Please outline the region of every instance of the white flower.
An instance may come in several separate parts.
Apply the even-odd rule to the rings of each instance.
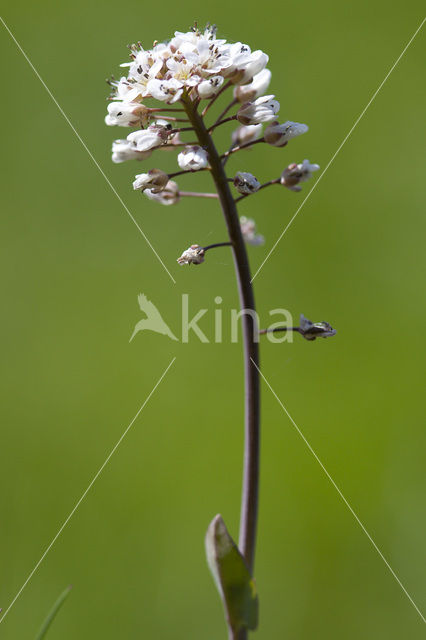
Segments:
[[[180,168],[186,171],[194,171],[202,169],[208,166],[208,155],[206,151],[200,146],[195,145],[191,147],[186,147],[185,150],[179,153],[177,160]]]
[[[260,182],[251,173],[243,172],[237,172],[234,178],[234,185],[239,193],[245,195],[249,194],[254,193],[259,190],[260,186]]]
[[[258,97],[254,102],[248,102],[242,105],[237,113],[237,119],[244,125],[249,125],[258,124],[264,122],[268,122],[274,119],[275,115],[278,113],[280,106],[279,102],[275,100],[273,95]]]
[[[149,118],[149,109],[143,105],[138,103],[117,101],[109,103],[107,108],[108,114],[105,118],[105,123],[109,126],[134,126],[142,124],[146,124]]]
[[[170,127],[159,125],[151,125],[146,129],[133,132],[127,136],[127,139],[137,151],[146,151],[160,146],[166,142],[169,135],[169,131]]]
[[[141,88],[128,81],[127,77],[121,77],[119,81],[115,81],[110,83],[115,89],[115,97],[118,99],[129,102],[139,102],[142,98],[141,92]]]
[[[217,75],[202,81],[198,84],[197,89],[199,97],[203,99],[212,97],[219,91],[224,81],[222,76]]]
[[[254,246],[258,246],[264,244],[264,238],[262,235],[256,234],[256,224],[254,220],[241,216],[240,219],[240,224],[243,237],[246,242]]]
[[[205,253],[203,248],[196,244],[189,247],[177,260],[180,265],[189,264],[193,264],[197,265],[203,263],[205,259]]]
[[[309,130],[307,125],[290,121],[287,121],[283,124],[279,124],[278,122],[274,122],[267,126],[264,133],[265,142],[271,145],[279,147],[285,146],[289,140],[305,133]]]
[[[135,176],[135,180],[133,183],[133,190],[139,190],[143,191],[149,187],[151,194],[157,194],[164,190],[167,185],[169,181],[168,175],[162,171],[158,169],[151,169],[148,173],[140,174]]]
[[[239,146],[258,139],[263,130],[262,124],[255,125],[241,126],[232,133],[232,141],[234,145]]]
[[[115,163],[121,163],[131,159],[142,160],[148,158],[152,152],[150,151],[141,152],[136,150],[134,146],[127,140],[119,140],[114,141],[112,145],[112,161]]]
[[[247,44],[235,43],[228,48],[232,59],[232,65],[225,70],[225,75],[231,79],[236,84],[244,84],[250,82],[254,76],[265,68],[269,58],[265,53],[259,50],[252,52]]]
[[[171,104],[179,100],[183,92],[184,84],[180,81],[173,78],[169,80],[164,80],[154,79],[149,81],[147,85],[146,94],[158,100]]]
[[[234,98],[243,103],[247,101],[251,101],[265,93],[269,86],[271,79],[271,73],[269,69],[264,69],[254,76],[252,81],[248,84],[237,86],[234,90]]]
[[[319,170],[320,166],[317,164],[311,164],[306,158],[303,162],[298,164],[294,163],[289,165],[283,172],[280,179],[282,185],[294,191],[300,191],[301,189],[299,183],[307,180],[311,177],[313,172]]]
[[[179,203],[180,198],[178,185],[173,181],[170,180],[162,191],[158,193],[153,190],[149,189],[144,189],[144,194],[150,199],[158,202],[164,205],[171,205]]]

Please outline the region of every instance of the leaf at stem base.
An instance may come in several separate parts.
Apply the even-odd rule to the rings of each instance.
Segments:
[[[227,621],[231,629],[236,632],[242,629],[254,630],[258,623],[258,600],[255,582],[248,569],[245,561],[237,546],[230,535],[221,516],[217,515],[209,525],[205,539],[208,564],[223,602]]]

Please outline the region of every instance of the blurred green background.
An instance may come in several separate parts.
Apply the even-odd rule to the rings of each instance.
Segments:
[[[31,639],[56,597],[69,582],[75,587],[49,633],[51,640],[85,638],[217,639],[226,637],[221,605],[205,563],[203,537],[210,519],[219,511],[236,537],[241,485],[243,393],[241,344],[176,343],[148,331],[127,342],[140,315],[136,295],[142,291],[157,304],[173,331],[180,332],[180,294],[189,293],[191,308],[210,308],[200,326],[212,337],[214,297],[221,295],[224,310],[238,304],[232,261],[226,249],[217,250],[200,269],[178,267],[176,257],[192,242],[207,243],[225,240],[225,227],[216,202],[188,200],[175,207],[163,207],[132,191],[133,175],[158,164],[171,171],[176,165],[173,154],[152,157],[152,163],[112,165],[110,158],[111,141],[129,131],[104,127],[106,79],[127,57],[126,44],[140,39],[146,46],[194,23],[216,22],[224,38],[244,41],[270,54],[271,90],[281,102],[280,118],[309,123],[310,131],[284,149],[260,148],[229,161],[229,171],[250,170],[262,181],[275,177],[290,162],[308,158],[324,167],[421,21],[422,2],[308,2],[260,8],[256,2],[216,4],[209,12],[199,3],[76,2],[8,2],[3,17],[177,281],[170,280],[5,30],[0,38],[3,67],[3,170],[0,270],[2,291],[0,605],[5,610],[174,355],[175,363],[1,626],[2,640]],[[257,303],[265,325],[271,308],[282,307],[315,320],[328,320],[339,332],[334,340],[262,346],[262,368],[269,381],[419,607],[426,603],[425,560],[423,328],[426,312],[424,293],[424,116],[426,103],[422,78],[425,36],[420,33],[254,283]],[[266,386],[263,385],[262,477],[256,574],[262,607],[257,639],[424,638],[423,622]],[[275,187],[241,204],[240,212],[255,218],[267,244],[249,251],[254,272],[314,182],[296,194]],[[183,189],[209,188],[207,175],[181,179]],[[216,135],[221,148],[227,147],[231,126]]]

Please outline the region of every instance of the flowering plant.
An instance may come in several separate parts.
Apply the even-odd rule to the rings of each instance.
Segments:
[[[201,265],[205,260],[207,251],[229,245],[233,253],[242,311],[245,370],[245,454],[239,543],[234,543],[220,515],[214,518],[207,531],[206,544],[208,562],[223,601],[230,638],[244,640],[249,631],[257,627],[258,603],[253,573],[255,552],[259,471],[259,336],[270,331],[296,331],[308,341],[335,335],[335,330],[326,322],[313,323],[302,315],[299,327],[277,327],[261,331],[256,324],[255,304],[246,244],[262,245],[264,237],[257,234],[254,220],[238,216],[236,203],[275,183],[296,192],[319,166],[308,161],[288,164],[279,177],[261,184],[254,175],[246,171],[239,171],[233,176],[228,177],[225,170],[228,159],[231,155],[260,143],[283,148],[294,138],[308,131],[307,125],[290,121],[281,124],[276,120],[281,106],[274,95],[267,95],[272,73],[266,68],[268,56],[260,50],[252,51],[249,46],[240,42],[232,44],[217,38],[215,27],[208,26],[203,32],[196,27],[185,33],[177,32],[169,42],[155,43],[151,49],[144,49],[140,43],[130,46],[130,62],[123,64],[128,73],[117,81],[109,81],[113,89],[105,121],[108,126],[137,127],[125,138],[113,142],[112,160],[116,163],[132,160],[146,161],[155,150],[177,148],[179,171],[169,174],[156,167],[135,176],[133,188],[141,191],[149,198],[165,205],[176,205],[185,197],[218,198],[226,222],[228,237],[226,241],[204,246],[193,244],[176,260],[181,265]],[[200,171],[209,171],[216,189],[214,193],[183,192],[173,178]],[[212,139],[215,128],[233,121],[240,125],[233,133],[230,148],[221,154]],[[227,91],[233,91],[232,100],[210,125],[205,122],[212,105]],[[197,139],[185,143],[180,136],[190,131]],[[162,106],[149,106],[152,99],[160,102]],[[231,190],[232,183],[237,193],[235,198]],[[228,115],[234,109],[234,115]]]

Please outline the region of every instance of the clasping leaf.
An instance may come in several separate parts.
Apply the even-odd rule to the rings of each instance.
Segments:
[[[208,563],[224,605],[226,617],[229,625],[235,632],[243,628],[254,630],[258,623],[258,600],[255,582],[248,569],[245,561],[237,546],[229,534],[221,515],[217,515],[209,525],[205,539],[207,558]]]

